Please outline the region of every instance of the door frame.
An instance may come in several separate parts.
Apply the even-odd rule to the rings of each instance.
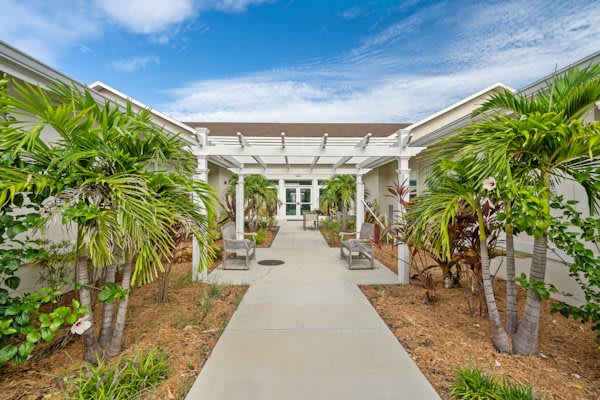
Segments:
[[[314,193],[311,185],[296,184],[284,184],[284,197],[285,201],[282,206],[283,208],[283,215],[285,220],[302,220],[302,204],[309,204],[309,212],[312,207],[312,201]],[[308,202],[297,201],[301,199],[301,192],[302,188],[308,190],[310,195]],[[287,192],[291,189],[295,190],[296,201],[295,203],[287,201]],[[287,215],[287,204],[295,204],[296,209],[296,213],[293,215]]]

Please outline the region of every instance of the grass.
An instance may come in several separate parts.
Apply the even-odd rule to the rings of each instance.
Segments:
[[[179,290],[189,286],[193,284],[192,277],[190,273],[184,273],[186,274],[181,274],[173,275],[171,279],[171,285],[172,289],[177,290]]]
[[[500,380],[484,372],[481,368],[474,366],[461,366],[456,369],[457,376],[456,380],[450,385],[451,394],[453,399],[476,400],[535,400],[536,398],[533,386],[528,385],[524,385],[506,378]]]
[[[77,376],[66,380],[66,398],[73,399],[106,400],[119,399],[136,399],[164,380],[168,374],[168,367],[166,354],[156,349],[151,349],[144,354],[136,353],[131,360],[121,357],[111,362],[100,362],[98,366],[91,366],[87,363]]]

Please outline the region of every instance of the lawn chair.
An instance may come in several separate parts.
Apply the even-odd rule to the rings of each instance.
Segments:
[[[370,223],[363,223],[360,232],[340,232],[340,253],[342,258],[348,258],[348,269],[374,269],[374,243],[372,239],[374,229],[374,225]],[[366,258],[370,259],[370,267],[366,268],[353,268],[353,258]],[[356,237],[357,233],[359,235],[359,239],[351,238],[344,241],[344,236],[352,236]],[[348,255],[344,254],[344,250],[348,251]]]
[[[308,226],[310,229],[311,225],[314,229],[318,229],[318,220],[319,216],[318,213],[314,212],[308,212],[303,215],[303,229],[306,230]]]
[[[244,233],[244,235],[253,236],[253,240],[245,239],[237,239],[235,223],[230,222],[222,226],[221,230],[223,242],[223,246],[222,269],[228,269],[227,266],[228,253],[234,253],[234,259],[237,255],[237,251],[241,250],[245,251],[245,269],[249,270],[249,259],[255,258],[256,246],[256,241],[255,239],[256,233]],[[232,269],[238,269],[237,267]]]

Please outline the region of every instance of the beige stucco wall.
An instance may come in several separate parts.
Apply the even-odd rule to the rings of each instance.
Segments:
[[[214,188],[217,198],[220,202],[224,203],[224,195],[227,184],[232,174],[230,171],[214,163],[208,162],[208,183]],[[217,214],[221,214],[223,210],[219,205]]]
[[[416,140],[429,133],[444,127],[453,122],[465,116],[470,114],[483,104],[484,101],[489,98],[492,93],[505,90],[500,87],[488,92],[487,92],[445,112],[426,122],[412,129],[411,128],[412,140]]]

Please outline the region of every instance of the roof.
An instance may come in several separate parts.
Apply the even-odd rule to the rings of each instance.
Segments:
[[[325,132],[330,137],[364,137],[368,132],[374,137],[384,137],[389,136],[410,125],[405,123],[268,123],[228,122],[185,122],[186,125],[195,128],[204,127],[210,130],[209,136],[237,136],[237,132],[240,132],[246,136],[261,137],[279,137],[283,131],[287,137],[322,137]]]

